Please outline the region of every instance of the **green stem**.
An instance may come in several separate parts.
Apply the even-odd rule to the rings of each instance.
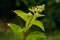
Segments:
[[[26,36],[27,32],[24,32],[24,40],[26,40]]]
[[[28,23],[27,27],[26,25],[27,29],[28,30],[31,26],[32,22],[36,19],[36,13],[35,13]]]
[[[30,26],[32,22],[36,19],[36,12],[33,16],[32,18],[31,16],[31,18],[28,23],[28,24],[25,29],[24,34],[24,40],[26,40],[27,32],[27,30],[32,26]]]

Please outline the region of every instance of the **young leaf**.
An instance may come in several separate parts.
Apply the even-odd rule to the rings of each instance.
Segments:
[[[37,14],[38,17],[42,17],[46,15],[41,14]]]
[[[44,31],[44,27],[41,21],[35,20],[34,19],[33,25],[37,25],[39,27]]]
[[[46,36],[44,35],[45,34],[38,31],[34,31],[36,32],[33,32],[26,37],[26,40],[35,40],[39,38],[46,38]]]
[[[32,16],[29,20],[29,21],[26,22],[26,31],[30,29],[29,28],[34,24],[32,24],[36,18],[36,14]]]
[[[16,11],[12,11],[14,12],[23,19],[23,20],[27,22],[30,18],[32,15],[27,14],[20,10],[14,10]]]
[[[32,25],[36,25],[39,26],[44,32],[44,27],[42,23],[36,20],[37,17],[45,16],[44,15],[36,13],[35,15],[31,17],[29,21],[26,22],[26,32]]]
[[[15,24],[11,23],[8,24],[8,25],[17,36],[22,39],[23,37],[23,29],[19,26]]]

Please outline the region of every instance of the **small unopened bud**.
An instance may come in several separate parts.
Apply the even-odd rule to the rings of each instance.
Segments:
[[[28,14],[28,15],[32,15],[30,11]]]

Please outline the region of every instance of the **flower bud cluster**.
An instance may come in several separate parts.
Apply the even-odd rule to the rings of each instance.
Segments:
[[[44,4],[40,6],[36,6],[35,8],[35,6],[30,9],[29,7],[29,10],[34,13],[37,12],[42,12],[44,9],[45,5]]]

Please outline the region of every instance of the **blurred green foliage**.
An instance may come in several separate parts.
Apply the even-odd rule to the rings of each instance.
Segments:
[[[19,40],[19,38],[15,35],[14,34],[10,29],[8,30],[7,30],[0,32],[0,40]]]
[[[41,4],[45,4],[46,6],[45,6],[46,8],[45,8],[45,11],[42,13],[46,15],[45,18],[42,18],[42,19],[38,18],[40,20],[42,21],[45,27],[46,32],[45,32],[48,37],[47,39],[44,39],[44,40],[60,40],[60,32],[59,31],[60,30],[60,0],[18,0],[19,3],[19,6],[21,6],[21,4],[20,1],[23,1],[24,3],[28,8],[31,8],[32,6],[41,5]],[[15,3],[14,3],[15,1],[17,1],[17,0],[14,1],[14,2],[12,2],[10,3],[10,1],[9,0],[6,0],[6,1],[5,0],[0,0],[0,6],[1,8],[5,8],[8,7],[8,8],[12,6],[11,3],[13,3],[14,5],[13,6],[17,6],[17,5],[15,5]],[[1,40],[4,40],[3,37],[5,38],[7,36],[7,34],[11,35],[9,34],[10,32],[8,33],[8,32],[6,33],[6,31],[0,32],[0,35],[1,37],[0,37]],[[13,38],[13,40],[15,40],[14,38],[16,37],[12,37]],[[17,20],[18,22],[19,20]],[[4,36],[2,37],[2,35]],[[9,38],[10,36],[8,36]],[[4,1],[2,2],[2,1]],[[4,33],[2,34],[2,33]],[[5,1],[5,2],[4,2]],[[18,4],[18,3],[17,3]],[[24,6],[24,5],[23,5]],[[35,29],[36,29],[36,28]],[[34,30],[34,29],[33,29]],[[39,30],[40,31],[40,30]],[[12,32],[11,32],[12,33]],[[6,33],[6,34],[5,33]],[[12,35],[12,34],[11,34]],[[58,35],[57,35],[58,34]],[[6,39],[7,40],[7,39]],[[12,39],[11,40],[12,40]]]

